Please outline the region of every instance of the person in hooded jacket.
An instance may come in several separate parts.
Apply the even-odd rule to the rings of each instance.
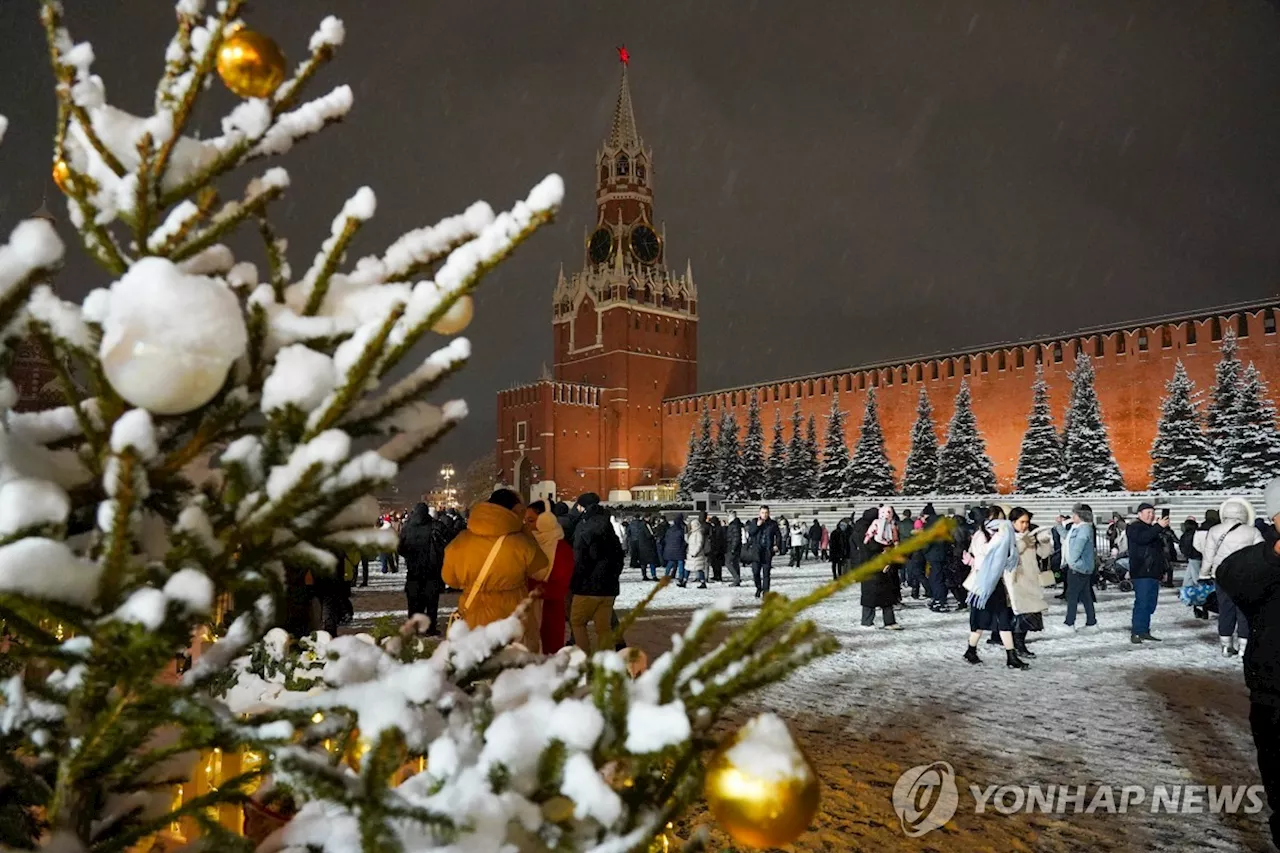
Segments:
[[[828,553],[831,564],[833,579],[837,579],[847,568],[850,560],[849,539],[851,522],[843,517],[837,524],[835,531],[830,534],[828,545]]]
[[[620,579],[625,559],[622,545],[615,533],[596,493],[585,493],[576,502],[584,510],[575,530],[574,544],[574,571],[571,583],[572,598],[570,621],[575,644],[589,655],[609,635],[615,600],[620,590]],[[594,624],[597,645],[593,647],[588,631],[588,624]]]
[[[1220,523],[1208,531],[1205,541],[1201,571],[1201,578],[1215,579],[1217,569],[1235,552],[1264,541],[1262,535],[1254,525],[1255,513],[1248,499],[1241,497],[1226,498],[1219,509]],[[1233,656],[1244,650],[1251,634],[1248,619],[1239,610],[1227,592],[1217,589],[1218,630],[1222,656]],[[1238,648],[1235,642],[1237,635],[1239,639]]]
[[[789,535],[791,549],[790,554],[789,567],[797,568],[801,566],[807,543],[807,533],[798,521],[790,527]]]
[[[699,515],[694,515],[689,522],[689,528],[686,538],[686,554],[684,567],[681,571],[678,586],[685,588],[690,575],[696,574],[699,589],[706,589],[706,570],[708,562],[708,550],[709,544],[705,529]]]
[[[812,558],[818,559],[821,554],[822,526],[816,517],[809,527],[807,533],[807,542]]]
[[[408,616],[423,613],[429,621],[428,635],[439,636],[438,617],[440,595],[444,588],[442,572],[447,544],[444,522],[433,517],[426,503],[417,503],[401,527],[397,552],[399,557],[403,557],[407,566],[405,588]]]
[[[726,531],[717,516],[712,516],[709,520],[707,525],[708,545],[708,560],[711,571],[711,580],[718,583],[723,582],[723,570],[726,562],[727,544]]]
[[[894,611],[898,596],[897,582],[890,572],[890,566],[884,568],[860,583],[861,612],[861,627],[869,629],[874,628],[875,612],[880,608],[883,618],[883,628],[891,630],[900,630]],[[886,505],[879,510],[868,509],[855,527],[855,532],[862,528],[862,549],[859,564],[871,559],[887,549],[896,546],[898,533],[891,508]]]
[[[674,577],[681,581],[685,574],[685,561],[687,552],[685,518],[684,513],[677,513],[663,535],[661,549],[665,567],[665,576],[669,578]]]
[[[1280,848],[1280,479],[1272,479],[1264,489],[1265,516],[1270,522],[1260,542],[1236,551],[1220,563],[1215,570],[1217,589],[1220,596],[1226,594],[1250,626],[1251,638],[1243,655],[1244,680],[1250,692],[1250,723],[1261,779],[1272,810],[1269,823],[1273,843]]]
[[[444,583],[461,591],[459,598],[459,616],[473,629],[504,619],[512,615],[527,596],[529,579],[548,565],[547,555],[524,529],[522,498],[510,489],[498,489],[487,500],[471,508],[466,528],[446,547],[442,575]]]
[[[563,539],[563,529],[555,515],[547,510],[543,501],[536,501],[526,509],[525,527],[550,561],[548,567],[530,576],[530,591],[538,591],[540,596],[533,606],[537,616],[538,634],[542,654],[553,654],[563,647],[565,642],[566,612],[565,603],[569,593],[574,567],[573,547]]]

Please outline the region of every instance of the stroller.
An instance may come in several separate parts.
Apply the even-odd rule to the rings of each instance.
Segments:
[[[1109,584],[1115,584],[1121,592],[1128,592],[1133,590],[1133,585],[1128,576],[1129,569],[1127,556],[1117,558],[1108,558],[1103,560],[1097,574],[1096,587],[1100,590],[1105,590]]]

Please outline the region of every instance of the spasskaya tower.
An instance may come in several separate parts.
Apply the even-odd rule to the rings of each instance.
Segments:
[[[620,47],[621,73],[611,125],[593,163],[597,212],[594,225],[585,231],[580,269],[567,278],[562,265],[553,293],[554,372],[529,390],[548,383],[561,386],[545,404],[550,407],[538,420],[548,421],[535,442],[530,419],[523,428],[508,414],[520,389],[503,392],[499,402],[499,456],[505,479],[528,493],[537,482],[553,478],[556,491],[569,496],[591,489],[620,498],[637,487],[652,486],[673,473],[662,471],[662,400],[696,392],[697,340],[697,292],[688,261],[682,276],[670,270],[665,226],[654,217],[655,168],[653,150],[645,145],[637,126],[628,75],[629,55]],[[570,428],[564,421],[584,421],[557,410],[569,405],[585,405],[597,411],[599,421],[594,430]]]

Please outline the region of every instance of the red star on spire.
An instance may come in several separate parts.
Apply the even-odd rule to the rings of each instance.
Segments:
[[[620,62],[625,65],[629,64],[630,56],[625,44],[616,48],[618,53]]]

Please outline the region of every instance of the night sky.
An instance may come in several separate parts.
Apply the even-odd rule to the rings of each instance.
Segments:
[[[700,387],[706,389],[1272,296],[1280,290],[1280,12],[1263,0],[925,1],[748,3],[737,0],[670,2],[335,0],[307,3],[257,1],[247,17],[298,60],[316,23],[329,11],[346,20],[348,41],[312,93],[349,82],[357,100],[348,122],[304,144],[282,160],[294,179],[287,201],[274,207],[277,227],[291,239],[294,271],[304,270],[344,199],[364,183],[377,190],[378,214],[356,242],[351,258],[378,251],[398,235],[484,198],[502,210],[551,170],[564,175],[569,193],[561,216],[483,283],[473,326],[474,360],[446,390],[470,401],[473,418],[416,470],[415,491],[444,460],[461,465],[492,447],[496,390],[535,378],[551,357],[550,298],[558,265],[580,266],[584,229],[595,222],[593,156],[607,129],[619,77],[614,46],[626,42],[638,128],[655,153],[656,215],[667,222],[668,258],[681,271],[688,256],[701,294]],[[47,192],[53,105],[45,48],[33,0],[0,0],[0,110],[12,123],[0,153],[0,225],[6,231]],[[74,37],[92,41],[113,104],[146,113],[172,25],[171,0],[64,0]],[[58,285],[70,297],[105,283],[101,273],[76,256]],[[235,99],[215,85],[199,117],[208,136]],[[237,196],[248,174],[226,184]]]

